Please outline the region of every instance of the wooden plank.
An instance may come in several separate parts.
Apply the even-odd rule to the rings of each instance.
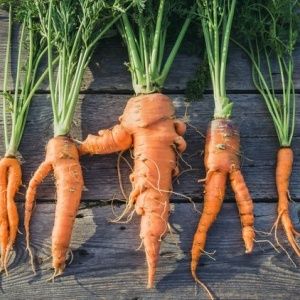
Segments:
[[[274,186],[274,161],[278,145],[272,123],[260,98],[256,95],[230,95],[236,103],[235,107],[236,123],[240,126],[242,138],[241,142],[242,148],[243,171],[253,197],[257,201],[273,201],[276,197],[276,192]],[[50,102],[47,95],[39,95],[33,102],[29,115],[23,141],[20,148],[23,158],[24,177],[23,182],[27,184],[32,174],[44,157],[44,147],[47,141],[52,135]],[[85,95],[77,110],[72,135],[79,140],[90,132],[95,134],[100,127],[108,128],[115,124],[125,105],[128,96],[120,95]],[[114,196],[123,198],[120,191],[117,175],[117,155],[112,155],[93,157],[84,157],[82,160],[86,189],[83,195],[84,200],[110,199]],[[183,159],[196,170],[184,173],[180,178],[179,184],[174,182],[174,190],[196,200],[202,199],[202,186],[196,181],[204,176],[202,152],[204,147],[204,138],[193,128],[189,127],[186,136],[188,147]],[[202,102],[191,103],[188,109],[189,124],[204,133],[212,113],[211,96],[207,95]],[[295,151],[295,166],[291,184],[291,196],[296,200],[300,199],[300,188],[296,180],[299,168],[300,156],[299,151]],[[55,192],[51,176],[43,184],[39,192],[40,199],[50,200],[55,198]],[[174,103],[177,109],[177,116],[183,117],[186,109],[182,96],[174,95]],[[130,192],[130,186],[128,178],[129,169],[123,162],[122,167],[123,180],[126,190]],[[300,125],[299,110],[297,116],[297,128],[294,141],[294,149],[300,148],[300,138],[299,131]],[[180,160],[181,169],[187,171],[190,167]],[[183,200],[183,198],[173,195],[173,201]],[[233,194],[229,192],[226,199],[233,200]],[[3,145],[0,145],[0,154],[4,153]],[[23,202],[23,195],[19,195],[19,200]],[[0,127],[0,141],[2,138],[2,131]]]
[[[127,60],[126,52],[118,38],[103,40],[99,47],[95,52],[93,58],[85,75],[82,87],[82,91],[96,92],[121,91],[131,93],[132,88],[130,76],[126,66],[124,64]],[[229,53],[227,72],[227,89],[240,91],[247,90],[255,90],[252,82],[249,62],[245,53],[233,45]],[[186,82],[194,77],[195,73],[200,61],[197,56],[188,54],[185,50],[180,52],[175,61],[165,86],[166,90],[177,91],[183,91],[186,87]],[[5,57],[5,42],[7,38],[7,14],[0,10],[0,65],[3,65]],[[12,76],[9,76],[9,87],[12,88],[12,81],[15,76],[16,71],[17,47],[17,36],[15,32],[12,48]],[[296,62],[294,71],[295,85],[295,89],[300,89],[300,64]],[[279,72],[274,69],[274,85],[277,89],[281,89]],[[300,61],[300,45],[298,45],[295,54],[295,62]],[[3,82],[3,67],[0,71],[0,82]],[[41,87],[42,90],[48,90],[48,85],[44,83]],[[211,93],[211,88],[208,87],[207,91]]]
[[[52,275],[50,255],[50,239],[54,213],[54,205],[41,204],[36,207],[31,226],[31,237],[37,270],[37,274],[33,277],[24,243],[24,235],[18,235],[17,249],[9,268],[10,275],[1,277],[1,287],[4,299],[133,299],[208,299],[202,289],[196,287],[189,271],[191,241],[198,221],[198,215],[189,204],[176,204],[170,218],[170,224],[175,229],[172,235],[168,235],[162,244],[156,280],[156,289],[146,291],[146,265],[143,250],[135,251],[139,246],[139,218],[135,216],[130,224],[113,224],[107,222],[107,218],[112,217],[111,206],[83,208],[78,213],[74,229],[71,247],[74,255],[74,260],[67,268],[63,276],[50,283],[45,281]],[[253,254],[249,255],[244,254],[244,246],[241,238],[240,223],[235,205],[226,203],[208,236],[206,251],[215,251],[214,261],[204,256],[199,265],[198,274],[214,293],[216,299],[297,299],[300,276],[298,268],[294,267],[284,252],[277,253],[268,243],[256,243]],[[275,204],[255,204],[255,226],[257,230],[269,231],[275,219]],[[296,216],[300,206],[292,207],[295,224],[299,225],[299,220]],[[267,236],[257,236],[256,240],[264,240]],[[290,254],[292,249],[282,242]],[[298,265],[299,259],[291,255]],[[269,240],[274,242],[274,237],[268,236]],[[121,212],[122,207],[117,210],[117,214]]]

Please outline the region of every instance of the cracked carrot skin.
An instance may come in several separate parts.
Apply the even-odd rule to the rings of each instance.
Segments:
[[[135,210],[141,217],[140,237],[144,244],[148,266],[148,288],[153,287],[156,268],[159,256],[160,243],[167,231],[168,218],[170,209],[169,204],[170,191],[172,190],[172,177],[178,172],[177,165],[177,152],[180,153],[185,150],[186,144],[182,136],[185,132],[186,126],[183,122],[175,118],[175,110],[170,98],[160,93],[141,95],[131,98],[128,102],[122,115],[119,119],[120,123],[109,130],[100,130],[98,136],[89,135],[79,148],[80,154],[106,154],[125,150],[133,147],[134,155],[134,168],[133,172],[130,176],[130,180],[132,184],[132,190],[129,197],[129,202],[135,205]]]
[[[30,221],[35,201],[36,191],[38,186],[49,173],[53,171],[55,179],[57,194],[57,198],[54,223],[52,234],[52,265],[56,274],[61,274],[65,267],[65,263],[71,240],[72,231],[77,212],[80,204],[81,195],[83,187],[83,179],[81,167],[79,161],[79,155],[77,147],[73,141],[68,136],[58,136],[51,139],[47,144],[45,161],[37,169],[29,183],[26,195],[24,224],[26,235],[27,247],[29,247],[29,232]]]
[[[0,263],[1,269],[3,269],[7,272],[8,255],[10,250],[11,250],[16,239],[18,228],[19,221],[19,217],[15,200],[15,196],[18,191],[22,181],[22,176],[21,167],[20,163],[17,158],[13,157],[3,157],[0,161],[0,238],[1,256]]]
[[[278,196],[278,206],[277,210],[278,214],[278,217],[276,222],[280,222],[284,230],[290,244],[297,255],[300,256],[300,248],[294,236],[299,236],[299,234],[294,228],[293,224],[289,215],[289,208],[288,210],[289,200],[288,195],[289,183],[293,165],[293,150],[288,147],[279,149],[277,154],[276,177],[276,184]]]
[[[253,225],[254,225],[253,204],[251,197],[240,170],[240,162],[239,157],[240,149],[240,143],[239,134],[237,130],[230,119],[215,119],[210,124],[207,133],[206,139],[204,163],[206,170],[206,175],[203,210],[194,238],[191,253],[192,258],[191,263],[191,271],[194,278],[197,279],[196,271],[199,260],[205,249],[206,240],[208,231],[216,219],[222,205],[225,193],[227,179],[229,176],[231,185],[235,195],[241,221],[242,229],[242,234],[245,245],[246,253],[252,252],[254,239],[255,235]]]

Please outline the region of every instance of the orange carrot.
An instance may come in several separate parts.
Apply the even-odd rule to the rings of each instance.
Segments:
[[[286,236],[295,253],[300,257],[300,247],[296,240],[300,235],[295,229],[290,218],[288,209],[289,187],[290,176],[292,171],[293,159],[293,151],[291,147],[295,132],[297,105],[294,76],[294,51],[296,48],[297,39],[294,37],[299,35],[299,23],[293,21],[299,18],[299,9],[298,2],[287,1],[278,6],[276,1],[267,1],[262,5],[255,3],[245,1],[245,5],[240,6],[240,15],[241,20],[245,19],[252,20],[259,22],[263,19],[262,27],[253,29],[249,26],[236,26],[237,31],[243,30],[236,36],[246,36],[247,38],[235,42],[249,56],[252,66],[252,73],[253,83],[261,95],[270,114],[277,136],[280,148],[277,155],[276,174],[276,185],[278,197],[278,216],[271,231],[275,228],[275,238],[278,246],[288,253],[280,243],[277,234],[278,226],[282,225]],[[278,76],[281,78],[280,87],[273,85],[274,76]],[[257,40],[264,41],[261,46],[257,47]],[[273,51],[265,51],[271,43]],[[278,95],[276,89],[282,89],[282,94]],[[276,47],[279,45],[290,45],[287,47]],[[282,69],[283,65],[288,67]],[[272,65],[268,63],[274,61]],[[268,72],[264,66],[267,66]]]
[[[295,237],[300,235],[295,229],[289,215],[288,204],[288,192],[290,176],[292,171],[293,159],[293,150],[288,147],[284,148],[280,148],[277,154],[276,179],[276,183],[278,195],[278,215],[277,219],[275,223],[276,230],[277,230],[278,224],[281,223],[289,242],[297,255],[300,256],[300,248],[295,238]],[[275,234],[278,243],[277,232]]]
[[[192,258],[191,265],[191,271],[194,278],[198,283],[196,272],[197,265],[202,254],[204,252],[207,234],[209,229],[215,220],[221,208],[225,193],[226,182],[229,175],[232,188],[234,192],[240,215],[242,227],[242,233],[246,249],[246,253],[252,252],[254,239],[255,236],[253,226],[254,221],[252,200],[240,170],[239,151],[240,142],[239,138],[239,134],[237,130],[229,119],[214,119],[211,123],[206,136],[205,154],[205,158],[204,162],[206,170],[206,174],[203,211],[194,238],[191,254]]]
[[[65,267],[65,263],[70,244],[73,226],[80,202],[83,185],[83,180],[81,167],[79,161],[79,156],[77,148],[73,141],[69,138],[65,136],[57,136],[50,140],[46,148],[46,156],[45,160],[39,167],[33,176],[29,183],[26,195],[24,224],[25,228],[27,248],[29,249],[29,226],[35,200],[36,190],[38,186],[49,173],[53,169],[56,184],[57,192],[57,200],[54,225],[52,233],[52,252],[54,273],[53,277],[62,273]]]
[[[70,137],[70,133],[85,71],[92,57],[93,52],[98,44],[110,29],[132,5],[132,1],[123,1],[116,6],[115,0],[104,5],[101,1],[75,0],[73,1],[33,1],[30,5],[37,13],[35,17],[36,23],[34,27],[38,32],[42,31],[46,38],[48,66],[47,73],[49,80],[49,86],[53,118],[53,125],[54,137],[48,142],[45,161],[40,166],[31,180],[26,194],[25,217],[24,224],[25,224],[27,247],[32,261],[33,257],[29,247],[29,226],[37,187],[52,169],[56,180],[57,200],[54,224],[52,235],[52,253],[54,273],[52,279],[63,272],[67,254],[69,250],[73,225],[80,202],[83,185],[82,173],[77,146]]]
[[[21,180],[22,176],[21,167],[19,161],[14,157],[5,157],[0,160],[0,236],[1,258],[1,269],[4,269],[7,274],[8,255],[16,239],[18,229],[19,219],[18,213],[15,201],[14,201],[16,193],[17,193],[21,184]]]
[[[141,95],[130,99],[127,104],[123,114],[119,119],[121,123],[111,129],[100,131],[98,136],[89,135],[79,148],[81,154],[104,154],[124,150],[133,147],[134,151],[134,170],[130,177],[132,185],[132,190],[129,197],[129,202],[126,211],[134,205],[136,213],[141,216],[141,225],[140,236],[144,244],[148,266],[148,288],[153,287],[161,240],[167,232],[167,228],[169,212],[169,198],[172,187],[172,176],[177,169],[176,151],[183,152],[187,146],[182,136],[185,131],[185,124],[175,118],[173,104],[169,98],[159,93],[145,95]]]
[[[18,232],[19,218],[15,198],[21,184],[22,178],[22,172],[20,163],[17,158],[25,127],[30,104],[36,91],[47,74],[47,71],[40,68],[40,64],[44,55],[47,50],[45,40],[41,38],[40,31],[37,30],[33,24],[35,18],[31,7],[20,1],[1,1],[1,9],[8,9],[8,18],[7,37],[5,58],[3,66],[3,83],[1,95],[1,118],[3,134],[1,134],[1,143],[5,148],[5,153],[0,161],[0,245],[1,251],[0,266],[7,274],[7,266],[9,259],[10,250],[12,250]],[[18,59],[14,64],[15,72],[15,79],[11,88],[8,88],[9,74],[13,72],[10,70],[13,35],[16,23],[18,24],[18,36],[19,40],[17,49]],[[43,70],[42,74],[35,70]]]

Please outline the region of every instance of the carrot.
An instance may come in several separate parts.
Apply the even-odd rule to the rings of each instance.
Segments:
[[[216,119],[211,122],[206,136],[205,153],[205,157],[204,162],[207,176],[205,182],[204,201],[202,214],[194,238],[191,253],[192,258],[191,265],[191,271],[195,280],[197,280],[196,269],[200,258],[205,248],[207,233],[209,229],[215,220],[221,208],[224,197],[227,178],[229,177],[232,188],[235,194],[241,220],[243,237],[247,254],[252,252],[254,237],[255,236],[253,226],[254,221],[252,200],[240,170],[239,149],[240,144],[239,135],[231,120],[227,119]]]
[[[35,1],[31,4],[37,14],[36,18],[38,21],[36,26],[47,40],[48,72],[52,107],[54,136],[47,144],[45,160],[40,165],[30,181],[26,194],[24,226],[26,234],[26,242],[33,268],[33,257],[30,247],[30,224],[38,186],[49,173],[53,171],[55,179],[57,199],[54,224],[52,232],[52,265],[54,269],[52,280],[57,276],[63,273],[69,251],[75,218],[79,207],[83,186],[83,179],[77,146],[70,136],[71,127],[85,70],[90,61],[94,50],[98,42],[108,31],[120,17],[122,13],[132,5],[129,1],[113,1],[107,2],[84,0],[67,0],[57,1],[51,0],[49,1]]]
[[[1,258],[1,269],[3,269],[7,272],[8,254],[12,247],[16,239],[18,229],[19,219],[17,208],[14,200],[15,196],[18,191],[21,184],[22,178],[21,167],[19,161],[15,158],[5,157],[0,160],[0,225],[0,236]]]
[[[278,195],[278,209],[277,207],[278,216],[275,225],[276,229],[279,223],[281,223],[290,244],[297,255],[300,256],[300,249],[299,245],[294,237],[300,235],[295,229],[289,215],[289,211],[288,207],[289,201],[288,202],[290,176],[292,171],[293,159],[293,150],[290,148],[280,148],[277,154],[276,177],[276,183]]]
[[[4,156],[0,161],[0,244],[1,252],[0,267],[8,273],[7,268],[10,253],[16,240],[19,222],[19,217],[17,207],[15,202],[15,198],[22,181],[22,175],[21,164],[17,156],[20,143],[22,139],[27,117],[29,106],[36,90],[46,75],[46,70],[38,78],[36,70],[40,67],[40,62],[46,51],[45,43],[38,32],[32,27],[33,21],[31,8],[26,6],[28,2],[23,0],[22,3],[12,3],[12,1],[1,1],[1,8],[8,9],[8,33],[7,37],[3,84],[2,103],[3,136],[4,138],[5,152]],[[18,58],[16,62],[16,81],[13,86],[14,92],[8,91],[8,83],[9,65],[11,53],[12,32],[13,26],[17,22],[19,23],[20,33],[20,37],[18,45]],[[26,55],[23,53],[25,46],[27,51]],[[25,45],[25,40],[30,42]],[[11,126],[7,126],[10,121]]]
[[[233,102],[229,99],[226,89],[226,70],[229,45],[232,24],[235,13],[237,0],[230,0],[222,1],[216,0],[214,1],[198,1],[197,5],[203,32],[206,47],[206,51],[209,67],[213,90],[214,106],[214,115],[208,129],[206,138],[204,163],[206,171],[204,195],[203,211],[196,231],[194,237],[191,252],[191,271],[193,279],[204,288],[210,298],[213,299],[213,295],[205,285],[198,278],[196,272],[197,266],[202,254],[205,253],[205,247],[208,231],[216,219],[222,205],[224,199],[227,179],[229,178],[232,189],[234,192],[239,212],[242,228],[242,236],[244,241],[246,253],[252,253],[255,234],[253,224],[254,226],[253,203],[249,191],[243,177],[240,166],[240,140],[238,128],[231,121]]]
[[[143,95],[131,98],[126,105],[123,115],[119,118],[120,124],[115,126],[109,130],[100,131],[98,136],[89,135],[79,148],[80,154],[106,154],[126,150],[133,146],[134,165],[134,169],[130,177],[132,185],[132,190],[129,197],[129,209],[135,204],[135,210],[137,214],[141,216],[141,222],[140,237],[144,245],[148,264],[148,288],[153,287],[155,273],[159,254],[160,242],[167,232],[168,217],[170,209],[169,204],[170,191],[172,190],[172,178],[177,166],[176,153],[175,148],[180,152],[184,151],[186,147],[186,143],[182,137],[185,131],[185,124],[174,117],[174,107],[169,97],[159,93],[153,93],[155,94]]]
[[[289,1],[282,3],[275,1],[268,0],[262,5],[258,4],[253,0],[248,0],[240,6],[240,19],[237,29],[239,36],[243,35],[244,39],[234,40],[247,54],[251,61],[252,65],[252,76],[254,85],[260,93],[270,114],[278,138],[279,148],[277,155],[276,172],[276,183],[278,198],[277,218],[272,229],[275,228],[275,238],[278,245],[286,252],[279,240],[277,236],[278,227],[281,223],[286,236],[295,253],[300,257],[300,248],[295,237],[300,235],[295,229],[290,218],[288,206],[289,188],[289,183],[293,165],[293,155],[292,144],[295,128],[296,118],[295,114],[296,110],[296,105],[295,86],[293,78],[294,64],[293,52],[299,35],[299,11],[296,3]],[[279,73],[282,94],[278,95],[277,92],[278,86],[274,86],[274,74]],[[248,26],[254,22],[261,24],[260,28],[251,28]],[[273,61],[272,65],[269,61]]]
[[[24,224],[26,233],[26,240],[28,249],[30,240],[29,231],[29,227],[35,200],[36,192],[37,187],[48,174],[53,171],[55,179],[57,191],[57,199],[54,226],[52,233],[52,254],[53,260],[52,265],[54,269],[54,276],[61,274],[65,267],[65,262],[71,239],[72,229],[79,206],[83,187],[83,180],[81,167],[79,161],[79,156],[77,148],[73,141],[69,138],[64,136],[58,136],[51,139],[47,144],[45,161],[41,164],[30,180],[26,195],[25,212]]]
[[[161,94],[165,81],[194,14],[196,7],[188,7],[185,1],[158,0],[160,1],[144,1],[140,7],[135,7],[123,14],[117,25],[119,31],[128,50],[129,68],[132,79],[132,85],[136,96],[129,100],[122,115],[119,119],[120,123],[109,130],[100,131],[98,136],[89,135],[79,148],[81,154],[104,154],[123,151],[133,146],[134,156],[134,170],[130,177],[132,188],[126,208],[118,220],[124,216],[134,207],[137,214],[141,216],[141,223],[140,236],[145,249],[148,268],[148,288],[152,288],[154,284],[154,279],[158,261],[161,239],[167,234],[169,210],[169,199],[172,188],[172,176],[178,172],[177,161],[177,155],[185,150],[186,144],[182,136],[187,128],[184,123],[175,118],[175,110],[170,98]],[[172,18],[179,10],[185,18],[170,53],[166,56],[166,44],[169,26],[173,23]]]

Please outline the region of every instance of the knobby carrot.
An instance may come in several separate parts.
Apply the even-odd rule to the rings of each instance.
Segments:
[[[134,169],[130,177],[132,188],[127,206],[118,220],[127,214],[134,207],[137,214],[141,216],[141,224],[140,235],[145,249],[148,266],[148,288],[154,287],[154,277],[157,266],[161,241],[168,230],[169,199],[172,188],[172,176],[178,172],[177,163],[177,155],[185,150],[186,144],[182,136],[186,129],[185,124],[175,117],[175,110],[170,98],[160,93],[192,18],[195,9],[188,7],[186,2],[180,1],[160,0],[158,1],[145,1],[141,7],[134,8],[123,15],[117,25],[128,51],[129,61],[128,67],[132,77],[132,85],[136,96],[129,100],[122,115],[119,119],[120,123],[109,130],[101,130],[98,136],[89,135],[79,148],[82,154],[104,154],[122,151],[133,147],[134,157]],[[171,19],[178,10],[185,14],[185,19],[174,44],[169,54],[165,56],[169,25],[173,24]]]
[[[170,98],[160,93],[142,95],[131,98],[126,105],[123,115],[119,118],[120,124],[116,125],[111,130],[104,130],[100,131],[98,136],[93,135],[89,135],[79,148],[80,154],[106,154],[126,150],[133,147],[134,167],[133,172],[130,176],[130,180],[132,184],[132,190],[129,197],[128,210],[134,206],[137,214],[141,216],[141,222],[140,237],[144,244],[148,265],[148,287],[152,287],[158,259],[161,240],[167,232],[168,217],[170,212],[169,201],[170,193],[172,189],[172,176],[176,174],[177,166],[176,152],[182,153],[186,149],[186,144],[182,136],[185,131],[185,124],[179,120],[175,118],[175,112],[174,107]]]
[[[83,179],[81,167],[79,161],[79,156],[77,147],[71,139],[65,136],[58,136],[51,139],[47,144],[45,161],[40,165],[34,174],[29,183],[26,195],[25,212],[24,223],[26,234],[26,241],[29,246],[29,226],[31,217],[35,202],[36,190],[38,186],[49,173],[53,170],[56,184],[57,198],[54,225],[52,233],[52,254],[53,260],[52,265],[55,270],[55,274],[60,275],[63,271],[65,267],[65,263],[71,239],[72,229],[79,206],[83,187]]]

